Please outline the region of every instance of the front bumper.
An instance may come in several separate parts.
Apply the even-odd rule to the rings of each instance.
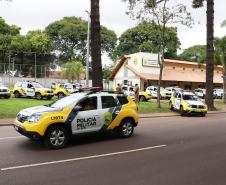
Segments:
[[[0,92],[0,96],[3,97],[10,97],[11,96],[10,92]]]
[[[36,140],[41,140],[43,137],[36,132],[34,132],[26,131],[26,129],[20,126],[13,124],[15,125],[13,125],[16,131],[25,136],[31,139]]]

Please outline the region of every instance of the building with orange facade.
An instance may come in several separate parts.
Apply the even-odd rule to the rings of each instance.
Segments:
[[[158,54],[145,53],[141,52],[122,57],[118,62],[115,67],[109,79],[113,81],[114,86],[119,83],[124,85],[125,84],[134,86],[137,82],[142,90],[143,90],[148,86],[153,85],[157,85],[159,77],[160,69],[158,62]],[[192,62],[175,60],[165,59],[164,64],[162,80],[162,87],[171,86],[176,86],[180,87],[184,89],[195,89],[201,87],[205,87],[206,75],[206,64],[199,64]],[[222,76],[224,71],[222,66],[214,66],[214,87],[223,87],[223,80]]]

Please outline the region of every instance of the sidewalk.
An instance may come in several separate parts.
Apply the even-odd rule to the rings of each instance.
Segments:
[[[157,113],[143,114],[139,114],[139,118],[143,119],[146,118],[151,118],[166,117],[174,117],[179,116],[181,115],[177,112],[168,112],[166,113]],[[6,119],[0,119],[0,126],[9,126],[13,124],[15,119],[16,118],[8,118]],[[206,114],[217,114],[226,113],[226,109],[222,109],[221,111],[210,111]]]

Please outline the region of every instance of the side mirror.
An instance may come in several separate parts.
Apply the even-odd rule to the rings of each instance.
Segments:
[[[84,109],[80,106],[76,106],[73,108],[73,112],[78,112],[83,110]]]

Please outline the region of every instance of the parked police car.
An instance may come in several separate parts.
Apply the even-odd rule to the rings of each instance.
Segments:
[[[206,89],[198,88],[199,89],[195,89],[194,91],[196,95],[200,98],[205,99],[206,93]]]
[[[10,95],[10,90],[5,86],[1,83],[0,84],[0,97],[9,98],[10,98],[11,94]]]
[[[29,82],[26,81],[22,82],[18,82],[14,85],[13,94],[14,94],[16,98],[18,98],[22,96],[27,97],[34,97],[40,100],[41,99],[45,98],[47,99],[51,99],[54,95],[52,90],[48,88],[43,87],[42,85],[37,82]]]
[[[202,115],[200,116],[205,116],[207,112],[207,108],[206,104],[201,101],[195,94],[191,92],[181,91],[176,91],[172,96],[170,100],[169,105],[171,110],[176,110],[180,111],[181,115],[196,113]]]
[[[218,99],[222,99],[223,97],[223,95],[224,93],[222,88],[215,88],[213,91],[214,98]]]
[[[138,118],[137,107],[133,100],[130,97],[123,94],[115,93],[98,92],[90,93],[86,93],[82,92],[82,93],[73,94],[58,100],[50,105],[34,107],[22,110],[18,114],[14,126],[19,133],[33,139],[38,139],[43,138],[47,146],[54,149],[58,149],[64,147],[68,141],[72,136],[77,134],[86,133],[109,130],[115,130],[123,137],[130,137],[138,123]]]

